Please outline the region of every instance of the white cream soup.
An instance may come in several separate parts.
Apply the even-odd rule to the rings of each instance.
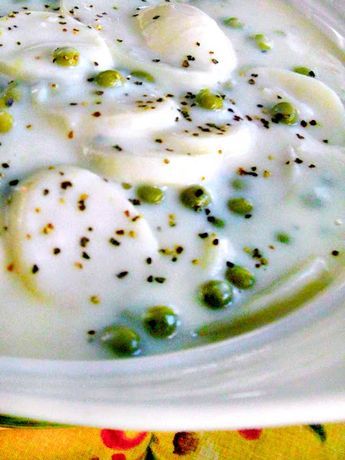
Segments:
[[[243,332],[285,314],[328,286],[343,264],[345,228],[345,109],[345,73],[341,51],[291,7],[278,0],[167,1],[149,0],[39,1],[2,0],[0,10],[0,80],[1,256],[0,349],[1,355],[73,359],[95,359],[137,356],[185,348]]]

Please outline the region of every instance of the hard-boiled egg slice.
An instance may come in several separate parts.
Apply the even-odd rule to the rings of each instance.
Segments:
[[[2,45],[0,53],[0,71],[14,77],[33,81],[43,79],[51,81],[64,81],[68,83],[74,83],[88,77],[92,72],[108,69],[113,66],[113,59],[106,44],[96,31],[77,21],[68,15],[64,16],[59,13],[30,11],[22,11],[18,13],[13,13],[1,19],[0,24],[1,41]],[[62,66],[53,61],[54,50],[64,47],[74,48],[79,54],[79,62],[73,66]]]
[[[319,80],[290,71],[274,68],[265,67],[250,69],[250,75],[257,75],[254,80],[262,91],[261,95],[270,102],[275,104],[282,100],[287,100],[295,105],[299,112],[300,120],[305,120],[308,124],[308,133],[317,135],[320,139],[327,139],[330,143],[341,144],[345,143],[345,108],[337,94],[331,89]],[[276,96],[280,96],[279,101]],[[312,120],[312,124],[308,123]]]
[[[209,123],[190,129],[166,134],[161,136],[164,140],[163,144],[165,148],[178,152],[180,154],[192,155],[197,154],[217,154],[221,156],[227,157],[231,155],[241,156],[247,153],[254,141],[256,132],[255,126],[245,122],[241,122],[232,125],[224,123],[217,124]]]
[[[218,82],[226,81],[237,64],[236,54],[231,42],[211,17],[194,6],[183,3],[168,3],[154,4],[138,11],[138,2],[131,1],[118,5],[116,9],[112,9],[107,1],[103,0],[91,6],[80,0],[62,0],[63,11],[71,14],[95,28],[104,37],[117,60],[124,67],[143,70],[152,74],[160,85],[170,90],[175,90],[179,87],[188,90],[196,90],[206,86],[212,87]],[[139,8],[154,2],[147,2],[146,5],[139,4]],[[118,13],[122,13],[121,20]]]
[[[84,150],[87,159],[96,170],[108,177],[120,181],[127,181],[133,183],[139,183],[143,181],[166,184],[186,185],[212,179],[225,162],[228,166],[230,162],[237,161],[239,157],[247,154],[254,142],[256,133],[256,127],[248,122],[243,121],[233,125],[221,124],[216,125],[212,123],[196,127],[191,130],[169,130],[155,134],[156,148],[153,144],[152,148],[144,149],[140,153],[129,146],[122,149],[109,148],[99,145],[87,146]]]
[[[125,197],[119,187],[86,170],[70,166],[62,166],[41,171],[33,175],[19,185],[11,198],[8,210],[8,239],[14,270],[32,293],[45,300],[53,300],[56,304],[60,301],[71,308],[91,304],[106,304],[114,306],[114,311],[121,308],[121,298],[129,298],[133,285],[139,286],[145,280],[144,271],[146,258],[157,254],[157,242],[143,216],[139,214]]]
[[[213,73],[217,74],[220,81],[227,77],[236,65],[236,57],[231,43],[213,19],[201,10],[191,5],[184,3],[164,3],[157,6],[153,6],[142,10],[137,17],[141,33],[148,48],[159,55],[164,62],[174,67],[183,67],[189,69]]]
[[[159,97],[147,97],[136,101],[125,101],[118,100],[116,106],[107,103],[103,104],[100,110],[101,116],[97,117],[90,113],[81,122],[82,128],[87,133],[92,133],[98,136],[107,136],[111,138],[118,139],[125,137],[130,138],[142,136],[158,129],[166,129],[171,127],[175,124],[175,120],[178,115],[177,107],[175,103],[170,99]]]
[[[162,147],[139,155],[134,151],[119,150],[98,146],[85,147],[84,152],[92,167],[109,178],[120,181],[127,181],[131,183],[150,182],[161,184],[168,184],[185,185],[198,183],[212,179],[225,162],[236,161],[240,155],[247,153],[254,139],[252,130],[244,123],[225,131],[224,136],[220,136],[220,141],[216,135],[206,136],[197,140],[193,137],[186,136],[185,133],[167,134],[166,139],[162,135],[163,140]]]
[[[173,127],[179,114],[177,104],[170,98],[159,95],[154,89],[148,87],[149,85],[137,86],[132,82],[127,82],[123,86],[100,91],[101,95],[94,95],[100,87],[91,84],[88,92],[83,91],[79,92],[75,87],[62,86],[52,91],[49,85],[39,85],[33,89],[32,93],[35,106],[41,113],[48,114],[51,119],[61,125],[68,132],[73,129],[74,135],[90,140],[97,138],[106,138],[113,139],[116,144],[122,139],[144,136],[149,137],[153,132]]]
[[[224,161],[238,160],[238,156],[247,152],[253,139],[244,127],[244,132],[240,133],[240,125],[235,132],[234,136],[239,138],[239,143],[234,142],[229,138],[218,145],[222,147],[223,151],[213,148],[207,151],[208,139],[205,144],[185,141],[183,136],[176,135],[175,143],[176,149],[168,148],[164,150],[153,150],[139,154],[133,151],[119,151],[113,148],[97,147],[86,147],[83,152],[93,168],[108,177],[120,181],[127,181],[132,183],[151,182],[158,184],[166,184],[187,185],[209,180],[219,171]],[[241,139],[242,134],[245,139]]]
[[[171,153],[163,151],[152,151],[139,155],[134,152],[117,151],[112,148],[108,148],[95,146],[96,147],[86,147],[84,151],[86,158],[95,170],[109,178],[119,181],[126,181],[134,184],[144,182],[152,182],[163,185],[187,185],[210,179],[214,176],[220,165],[220,158],[215,154],[181,155],[177,153]]]

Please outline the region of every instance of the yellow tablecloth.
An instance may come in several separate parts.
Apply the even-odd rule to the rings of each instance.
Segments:
[[[0,460],[156,460],[183,459],[228,460],[345,460],[345,424],[331,424],[269,429],[259,429],[236,431],[212,432],[185,432],[169,433],[133,432],[116,430],[89,428],[12,428],[0,429]]]

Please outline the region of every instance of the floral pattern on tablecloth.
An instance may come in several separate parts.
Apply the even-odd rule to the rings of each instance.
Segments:
[[[317,460],[345,460],[345,424],[322,425],[318,424],[294,427],[267,429],[254,428],[234,431],[202,432],[184,431],[167,433],[161,432],[137,432],[109,429],[52,426],[43,422],[5,416],[0,416],[0,423],[3,427],[0,431],[0,460],[7,460],[177,460]]]

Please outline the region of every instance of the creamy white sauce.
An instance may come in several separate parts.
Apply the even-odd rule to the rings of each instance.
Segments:
[[[73,359],[97,359],[114,356],[87,333],[118,322],[131,326],[141,334],[143,355],[198,345],[202,340],[195,333],[199,328],[215,321],[234,322],[257,309],[265,309],[264,302],[277,302],[274,284],[292,271],[296,276],[276,292],[284,294],[303,288],[305,280],[322,278],[343,260],[345,229],[345,147],[345,72],[340,51],[297,11],[278,0],[198,0],[182,2],[137,1],[63,0],[58,12],[58,2],[2,0],[0,14],[9,16],[0,20],[0,82],[3,89],[14,78],[18,83],[22,98],[4,109],[14,117],[13,130],[0,136],[0,184],[2,196],[0,270],[2,298],[0,304],[0,353],[4,355]],[[197,294],[201,284],[211,279],[224,279],[227,261],[246,267],[255,275],[256,285],[247,291],[234,288],[233,302],[226,309],[212,310],[201,304]],[[167,304],[180,316],[176,335],[170,339],[153,339],[143,328],[141,318],[147,307]],[[204,186],[212,196],[208,214],[184,208],[179,199],[181,191],[192,183]],[[279,101],[291,101],[300,113],[297,125],[274,124],[267,110]],[[137,204],[136,187],[144,182],[161,186],[166,196],[160,205]],[[80,63],[74,67],[60,67],[51,60],[54,49],[71,45],[80,52]],[[195,105],[195,96],[203,87],[223,95],[223,109],[207,110]],[[99,71],[115,68],[122,73],[126,84],[113,88],[98,87],[92,79]],[[243,196],[253,202],[253,210],[247,218],[229,212],[228,199]],[[256,34],[266,34],[273,48],[263,53],[251,37]],[[298,65],[313,69],[317,78],[302,76],[291,70]],[[245,27],[237,29],[224,25],[224,18],[238,17]],[[156,82],[148,82],[130,74],[139,70],[150,73]],[[213,216],[225,221],[224,229],[212,225]],[[277,240],[277,233],[289,234],[289,244]],[[272,287],[273,296],[259,297],[262,290]]]

